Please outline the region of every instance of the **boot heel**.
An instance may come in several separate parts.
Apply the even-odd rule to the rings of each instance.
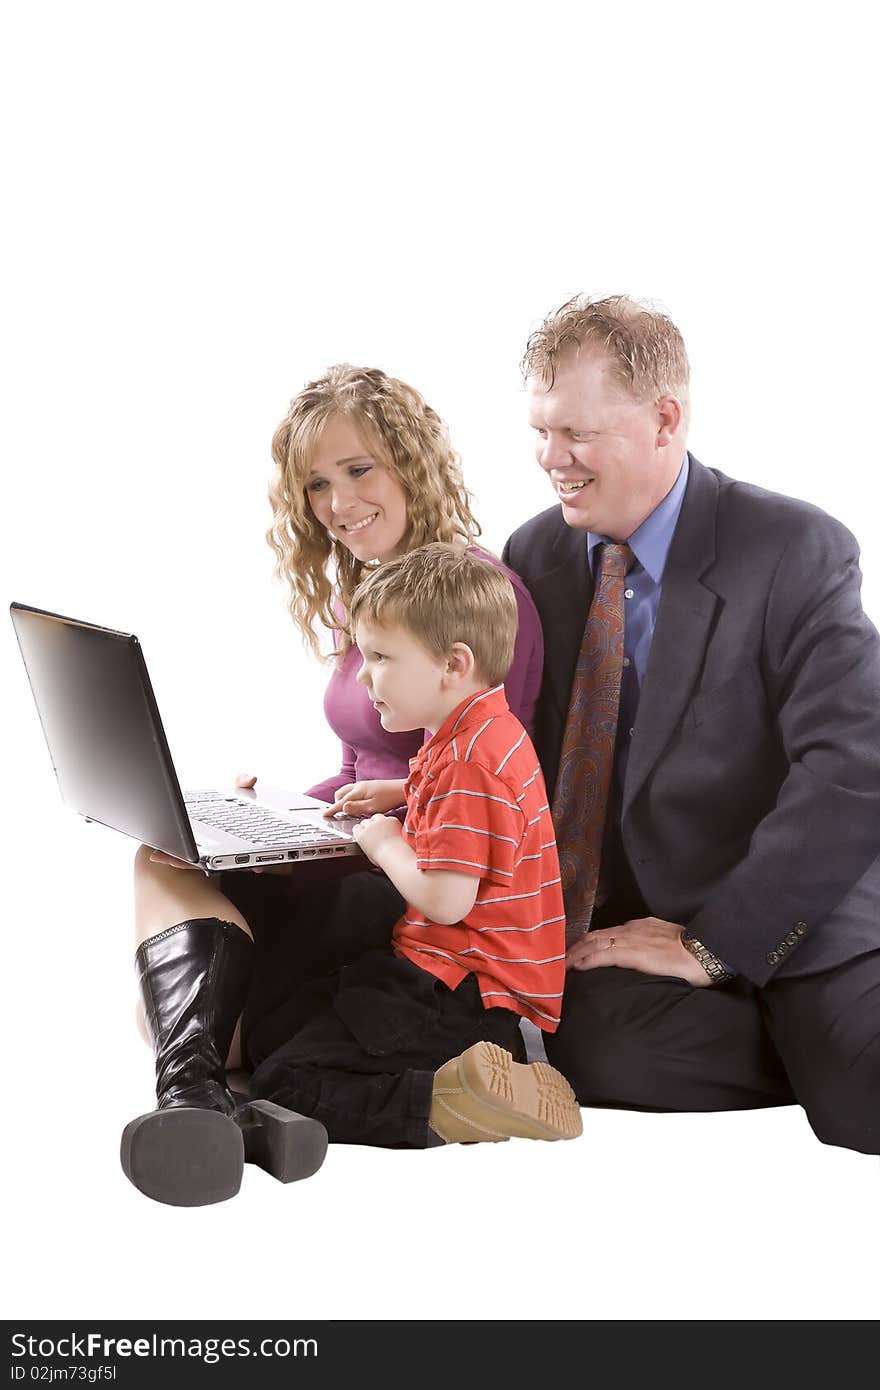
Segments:
[[[173,1107],[144,1115],[130,1122],[123,1131],[120,1156],[124,1172],[135,1187],[150,1198],[166,1204],[188,1207],[217,1203],[235,1196],[240,1189],[244,1160],[244,1144],[238,1127],[230,1117],[217,1111],[186,1107]]]
[[[244,1137],[245,1160],[262,1168],[282,1183],[288,1183],[312,1176],[321,1166],[329,1146],[326,1128],[318,1121],[283,1108],[269,1101],[257,1100],[242,1107],[238,1117]]]

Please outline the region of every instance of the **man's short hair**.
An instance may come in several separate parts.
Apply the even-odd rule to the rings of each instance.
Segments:
[[[609,361],[613,381],[624,394],[644,403],[670,393],[682,402],[686,424],[689,411],[689,364],[682,335],[670,318],[649,305],[623,295],[599,298],[578,295],[550,314],[530,337],[521,364],[525,380],[535,379],[549,389],[553,387],[561,361],[583,352]]]
[[[360,582],[353,596],[350,615],[352,630],[362,619],[384,628],[400,625],[437,656],[444,656],[456,642],[465,643],[473,653],[479,677],[492,687],[504,681],[512,663],[518,624],[518,609],[513,587],[505,571],[496,564],[473,555],[464,547],[435,542],[411,551],[374,569]]]

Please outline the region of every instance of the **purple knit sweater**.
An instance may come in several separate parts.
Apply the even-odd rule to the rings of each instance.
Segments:
[[[424,731],[397,733],[385,731],[367,692],[355,679],[361,664],[360,652],[353,645],[334,670],[327,687],[324,700],[325,718],[342,743],[342,766],[340,772],[308,789],[311,795],[331,803],[337,789],[346,784],[360,780],[405,779],[409,773],[409,759],[414,757],[424,741]],[[543,666],[543,637],[537,610],[522,580],[495,557],[474,546],[471,552],[504,568],[514,588],[518,607],[519,623],[513,662],[505,684],[505,692],[510,710],[521,720],[531,737]]]

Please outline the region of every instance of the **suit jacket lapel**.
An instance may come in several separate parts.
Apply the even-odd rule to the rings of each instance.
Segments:
[[[655,765],[682,716],[702,668],[718,598],[700,579],[714,561],[718,484],[714,475],[691,456],[688,484],[664,572],[661,596],[648,664],[640,696],[638,713],[627,765],[622,809],[624,816]]]
[[[553,546],[547,557],[548,569],[530,582],[533,597],[541,615],[545,649],[544,685],[541,698],[551,700],[564,718],[568,708],[575,668],[594,588],[588,569],[586,534],[568,527],[562,519],[560,510],[559,529]]]

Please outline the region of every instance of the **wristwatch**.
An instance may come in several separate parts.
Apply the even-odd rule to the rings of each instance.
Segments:
[[[689,935],[683,930],[681,934],[681,940],[686,950],[695,957],[711,979],[713,984],[723,983],[733,978],[732,972],[728,971],[720,959],[697,939]]]

